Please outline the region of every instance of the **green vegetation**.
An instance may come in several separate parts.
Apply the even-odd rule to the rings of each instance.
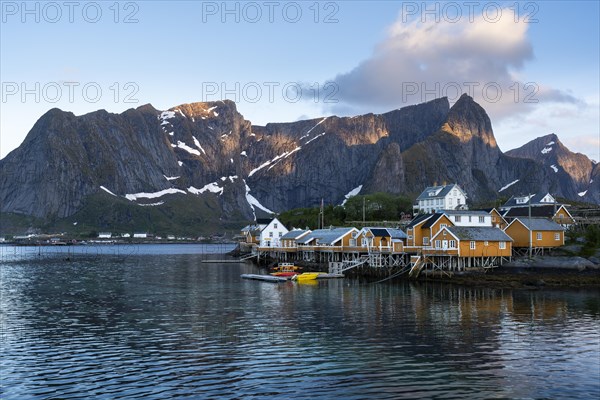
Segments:
[[[144,207],[124,199],[114,197],[104,193],[100,193],[87,198],[82,208],[72,216],[63,219],[51,217],[44,220],[12,214],[2,214],[0,228],[3,235],[16,235],[28,232],[45,233],[55,233],[64,232],[71,236],[82,238],[96,238],[99,232],[106,231],[115,234],[141,232],[146,232],[162,236],[170,235],[194,237],[226,232],[237,234],[239,230],[246,222],[242,215],[229,215],[228,222],[220,221],[221,209],[216,197],[169,196],[160,207],[148,206]]]
[[[397,221],[401,219],[403,213],[410,214],[412,210],[412,200],[406,197],[393,195],[385,193],[375,193],[373,194],[352,197],[346,202],[345,206],[337,206],[329,205],[324,208],[324,222],[325,226],[342,226],[346,224],[346,221],[363,221],[363,204],[365,214],[364,216],[366,221]],[[288,227],[305,228],[315,229],[319,227],[319,223],[320,207],[314,207],[312,208],[302,208],[294,209],[281,213],[278,218]]]
[[[586,229],[584,235],[585,241],[580,253],[581,256],[588,257],[593,256],[600,248],[600,227],[596,225],[589,225]]]

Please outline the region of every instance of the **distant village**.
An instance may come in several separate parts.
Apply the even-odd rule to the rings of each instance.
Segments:
[[[276,218],[260,220],[243,228],[240,249],[250,258],[265,259],[283,262],[301,261],[328,264],[330,273],[341,273],[357,267],[398,267],[416,276],[424,268],[443,271],[459,271],[468,268],[492,268],[500,265],[517,255],[537,255],[565,245],[565,231],[576,222],[565,206],[548,193],[512,197],[499,208],[469,210],[467,204],[467,194],[456,184],[445,185],[428,187],[419,195],[413,208],[414,218],[403,227],[374,226],[358,228],[354,227],[324,227],[314,230],[293,228],[289,230]]]

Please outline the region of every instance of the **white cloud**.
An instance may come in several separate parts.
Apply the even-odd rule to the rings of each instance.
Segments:
[[[387,38],[375,48],[373,55],[348,72],[337,75],[334,79],[339,88],[339,103],[332,107],[332,112],[353,113],[383,111],[447,96],[452,103],[463,93],[468,93],[489,112],[493,120],[527,112],[545,102],[570,103],[579,102],[574,96],[538,82],[528,84],[519,80],[519,71],[530,61],[534,59],[533,47],[527,36],[528,24],[522,20],[516,23],[510,10],[505,10],[499,20],[493,24],[479,15],[471,23],[467,17],[455,23],[444,21],[422,21],[403,22],[401,17],[389,28]]]

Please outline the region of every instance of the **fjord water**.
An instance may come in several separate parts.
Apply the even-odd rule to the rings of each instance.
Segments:
[[[600,303],[598,290],[507,290],[453,286],[446,284],[395,282],[375,284],[346,279],[303,285],[289,282],[281,284],[241,280],[240,273],[265,273],[251,264],[203,263],[211,252],[225,252],[228,247],[147,245],[139,246],[84,246],[67,249],[0,247],[1,287],[0,398],[167,398],[174,397],[203,398],[404,398],[600,398]]]

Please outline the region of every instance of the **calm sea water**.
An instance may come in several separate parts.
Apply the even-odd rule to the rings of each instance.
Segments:
[[[341,399],[396,398],[600,398],[600,301],[598,291],[590,290],[499,290],[424,283],[392,282],[373,284],[352,280],[334,280],[305,285],[292,283],[277,284],[242,280],[239,274],[261,272],[251,264],[202,263],[210,252],[225,252],[230,246],[148,245],[62,248],[24,248],[0,247],[1,286],[0,397],[5,398],[223,398],[337,398]]]

